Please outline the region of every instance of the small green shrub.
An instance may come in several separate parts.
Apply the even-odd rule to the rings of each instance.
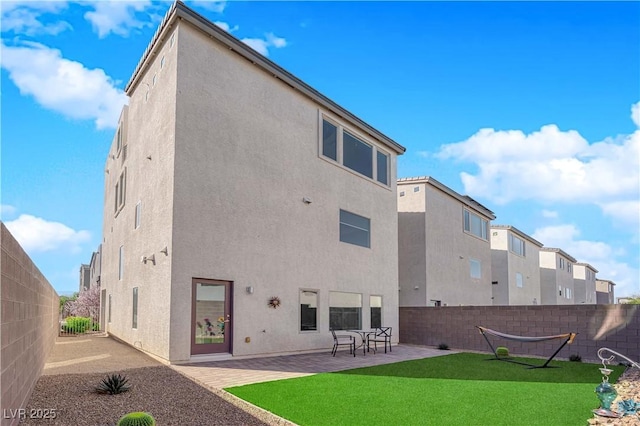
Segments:
[[[569,361],[574,362],[582,362],[582,359],[580,355],[578,354],[573,354],[569,356]]]
[[[509,352],[508,348],[500,346],[496,348],[496,355],[499,357],[507,357],[509,356]]]
[[[133,412],[125,415],[118,421],[117,426],[155,426],[156,422],[154,418],[148,413],[144,412]]]
[[[127,383],[128,381],[125,376],[121,376],[120,374],[111,374],[106,377],[96,388],[96,392],[100,393],[111,394],[111,395],[118,394],[125,392],[131,388]]]
[[[94,322],[92,325],[92,331],[100,331],[100,324],[98,322]]]
[[[445,343],[441,343],[438,345],[438,349],[441,350],[449,350],[449,346]]]
[[[62,327],[64,331],[70,333],[83,333],[87,331],[87,330],[91,328],[91,318],[85,317],[76,317],[72,316],[65,319],[66,324]]]

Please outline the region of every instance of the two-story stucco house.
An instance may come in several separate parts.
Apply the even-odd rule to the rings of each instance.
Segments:
[[[398,193],[399,292],[400,306],[492,305],[491,272],[491,249],[489,239],[490,221],[496,218],[492,212],[469,197],[461,195],[432,177],[400,178],[397,183]]]
[[[599,272],[594,267],[587,263],[578,262],[574,265],[573,269],[575,304],[597,304],[596,287],[596,274]]]
[[[539,254],[542,244],[523,232],[512,226],[504,225],[491,225],[491,234],[490,238],[492,259],[491,265],[493,305],[533,305],[541,303]]]
[[[614,304],[615,302],[614,294],[615,284],[613,281],[604,279],[596,279],[596,304]]]
[[[173,363],[232,356],[248,356],[327,349],[332,345],[330,329],[358,329],[373,326],[398,326],[398,267],[396,191],[396,159],[403,147],[178,1],[171,7],[125,88],[130,103],[123,111],[106,164],[102,284],[109,333],[157,357]]]
[[[555,248],[541,247],[539,257],[541,288],[541,303],[547,305],[575,304],[574,291],[573,267],[577,260],[559,248]]]

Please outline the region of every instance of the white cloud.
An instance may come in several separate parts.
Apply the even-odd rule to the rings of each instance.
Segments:
[[[76,231],[61,223],[57,222],[51,222],[41,218],[26,214],[22,214],[16,220],[5,222],[5,225],[14,237],[27,252],[41,252],[50,251],[67,248],[74,252],[80,250],[80,245],[89,241],[91,236],[89,232],[84,230]]]
[[[113,80],[101,69],[87,69],[83,64],[63,58],[60,51],[37,43],[25,43],[20,46],[8,46],[2,43],[2,61],[1,66],[9,72],[9,76],[23,95],[32,95],[38,103],[47,108],[74,119],[94,119],[97,129],[115,127],[123,105],[128,101],[123,91],[115,87]]]
[[[68,22],[56,19],[55,16],[68,7],[68,2],[62,1],[2,1],[0,4],[2,27],[2,32],[12,32],[32,36],[40,34],[50,34],[55,35],[72,28]]]
[[[557,202],[585,202],[602,203],[637,198],[640,193],[640,130],[629,135],[590,144],[575,131],[560,131],[556,125],[546,125],[536,132],[525,134],[520,131],[497,131],[493,129],[482,129],[466,141],[443,145],[436,156],[442,159],[454,159],[475,163],[478,167],[478,174],[460,173],[466,192],[475,197],[483,197],[501,205],[519,199],[530,199]]]
[[[580,231],[575,225],[567,224],[563,225],[552,226],[536,229],[532,237],[541,242],[547,247],[559,248],[575,258],[579,262],[588,263],[598,270],[597,277],[610,280],[616,283],[615,296],[627,296],[638,292],[638,277],[640,277],[640,270],[620,260],[619,257],[624,254],[623,250],[619,250],[603,242],[580,239]]]
[[[631,108],[631,118],[632,120],[639,129],[640,127],[640,102],[636,102],[638,103],[633,104]]]
[[[637,230],[640,229],[640,201],[636,199],[637,200],[619,201],[599,204],[605,215],[609,216],[614,220],[615,224]]]
[[[270,47],[279,48],[285,47],[287,44],[286,39],[276,36],[272,33],[266,33],[264,39],[252,38],[245,38],[240,40],[264,56],[268,56]]]
[[[541,213],[543,217],[548,218],[558,218],[558,212],[556,211],[549,210],[543,209]]]
[[[83,2],[82,5],[89,5],[93,10],[86,12],[84,16],[91,23],[93,28],[97,33],[99,38],[103,38],[107,36],[111,33],[125,37],[129,35],[132,29],[139,29],[154,25],[154,21],[158,18],[155,14],[142,13],[152,5],[151,1],[147,0],[124,0],[110,1],[100,0],[102,1]]]
[[[217,13],[222,13],[226,7],[227,1],[199,0],[194,0],[187,2],[192,6],[196,7],[200,7]]]
[[[237,31],[239,28],[239,26],[237,25],[230,27],[230,25],[228,23],[220,21],[216,21],[213,23],[217,26],[230,33],[231,32]]]
[[[17,209],[13,206],[4,204],[0,204],[0,217],[4,219],[7,216],[12,216],[16,213]]]

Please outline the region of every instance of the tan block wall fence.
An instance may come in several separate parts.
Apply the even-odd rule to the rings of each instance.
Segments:
[[[599,348],[606,347],[616,351],[637,362],[640,361],[640,305],[601,305],[539,306],[474,306],[452,307],[408,307],[400,308],[400,326],[399,335],[400,343],[433,346],[445,343],[452,349],[479,351],[490,351],[487,343],[475,326],[478,325],[509,334],[521,336],[544,336],[575,332],[579,333],[571,345],[566,345],[556,357],[567,358],[573,354],[579,354],[584,361],[598,361],[597,352]],[[511,354],[520,355],[534,355],[548,357],[559,347],[561,340],[550,340],[543,343],[524,343],[488,336],[494,346],[507,346]]]
[[[32,391],[41,374],[47,357],[54,344],[58,329],[58,314],[59,298],[54,289],[2,223],[1,225],[1,280],[0,284],[1,314],[0,403],[3,414],[0,422],[1,426],[18,424],[18,418],[10,415],[11,410],[25,408]],[[33,407],[37,408],[56,408],[54,407]]]

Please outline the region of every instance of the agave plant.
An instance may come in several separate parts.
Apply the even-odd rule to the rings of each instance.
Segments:
[[[155,426],[156,424],[155,420],[149,413],[143,412],[133,412],[125,415],[118,421],[117,426]]]
[[[95,388],[98,393],[112,394],[110,395],[119,394],[125,392],[131,387],[127,384],[128,380],[126,377],[119,374],[110,374]]]

